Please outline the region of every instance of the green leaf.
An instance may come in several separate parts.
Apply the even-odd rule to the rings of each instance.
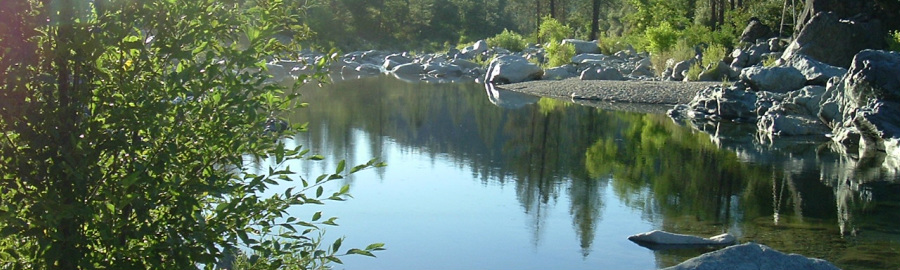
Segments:
[[[312,220],[313,221],[317,221],[321,218],[322,214],[321,210],[320,212],[317,212],[313,215]]]
[[[339,174],[343,172],[345,168],[346,162],[345,164],[345,160],[341,160],[338,164],[336,170],[335,169],[335,174]]]
[[[332,246],[332,253],[337,253],[339,250],[342,244],[342,238],[337,238],[339,239],[336,239]]]
[[[324,192],[324,188],[322,186],[318,186],[320,187],[317,187],[316,194],[316,198],[321,197]]]
[[[385,250],[383,247],[386,245],[383,243],[374,243],[369,245],[365,248],[365,250],[376,251],[381,250]]]
[[[346,255],[362,255],[372,257],[376,257],[374,254],[369,251],[358,249],[351,249],[347,251]]]
[[[311,160],[317,161],[324,160],[324,157],[321,155],[314,155],[308,158]]]

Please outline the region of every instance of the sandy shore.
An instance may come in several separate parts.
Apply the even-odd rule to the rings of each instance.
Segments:
[[[684,82],[662,81],[629,81],[581,80],[577,78],[555,81],[547,80],[533,81],[495,86],[500,89],[515,91],[539,96],[561,98],[570,98],[576,100],[653,104],[660,105],[670,105],[687,103],[693,99],[697,92],[707,87],[721,84],[721,82]]]

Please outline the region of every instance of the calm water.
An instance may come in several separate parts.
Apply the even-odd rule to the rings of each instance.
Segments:
[[[844,269],[900,269],[900,185],[892,172],[837,158],[825,142],[781,141],[772,146],[759,144],[739,127],[702,126],[717,137],[675,123],[664,115],[610,111],[556,100],[486,90],[479,84],[424,84],[377,77],[336,83],[321,89],[304,89],[304,100],[312,105],[292,116],[292,121],[310,122],[310,131],[291,141],[333,159],[293,165],[311,176],[333,171],[339,158],[356,165],[375,157],[387,162],[389,167],[363,171],[335,185],[350,184],[353,199],[316,208],[298,208],[292,213],[305,218],[315,211],[325,211],[326,216],[338,216],[340,226],[327,229],[327,238],[347,236],[344,246],[361,247],[374,242],[386,242],[388,250],[377,254],[379,258],[347,257],[337,269],[650,269],[670,266],[705,252],[701,250],[652,251],[627,241],[626,236],[655,229],[708,236],[730,231],[742,242],[758,242],[783,251],[828,259]]]

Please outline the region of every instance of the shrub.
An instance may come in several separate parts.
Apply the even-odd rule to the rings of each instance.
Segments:
[[[546,49],[548,60],[547,65],[551,67],[555,67],[564,65],[570,63],[572,58],[575,54],[575,50],[574,45],[570,44],[562,44],[558,42],[552,42]]]
[[[892,51],[896,51],[900,52],[900,31],[894,31],[887,37],[888,49]]]
[[[712,44],[703,50],[702,67],[708,67],[719,62],[723,60],[727,53],[727,49],[723,45],[717,44]]]
[[[678,31],[673,28],[668,22],[664,22],[657,26],[648,28],[645,33],[645,36],[647,44],[647,49],[652,52],[662,52],[667,51],[673,47],[676,43],[678,41],[679,35]]]
[[[696,53],[692,46],[689,46],[685,40],[679,40],[673,48],[667,51],[661,52],[651,53],[651,61],[657,73],[658,74],[662,74],[666,67],[666,63],[669,59],[673,59],[676,63],[682,61],[690,59],[695,57]]]
[[[573,32],[572,28],[559,22],[559,21],[548,15],[542,18],[542,22],[539,27],[538,37],[539,41],[544,41],[552,43],[557,43],[566,38]]]
[[[486,40],[489,46],[494,47],[500,47],[515,52],[519,52],[523,50],[526,46],[526,42],[523,36],[515,32],[506,29],[501,33],[497,35]]]

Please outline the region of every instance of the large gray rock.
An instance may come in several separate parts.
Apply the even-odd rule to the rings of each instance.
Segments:
[[[890,16],[884,16],[878,13],[886,12],[889,13],[890,9],[882,11],[877,6],[879,1],[863,0],[805,0],[804,9],[800,14],[796,28],[797,31],[802,30],[807,23],[817,14],[823,12],[833,12],[839,18],[843,19],[852,17],[861,13],[878,15],[883,18],[890,18]]]
[[[834,140],[848,146],[852,151],[858,145],[857,149],[865,154],[886,154],[893,158],[900,157],[900,101],[900,53],[880,51],[865,50],[856,55],[848,72],[841,80],[833,80],[827,88],[823,102],[818,116],[832,128]]]
[[[392,54],[390,55],[389,55],[384,58],[384,62],[382,66],[385,70],[393,70],[396,66],[413,62],[414,61],[410,58],[404,55],[400,54]]]
[[[731,77],[733,70],[728,65],[721,61],[719,61],[704,69],[701,73],[698,78],[699,81],[722,81],[727,78]]]
[[[597,41],[588,41],[573,39],[565,39],[560,43],[564,45],[567,44],[571,44],[574,46],[576,54],[590,54],[599,53],[600,49]]]
[[[540,79],[543,75],[543,70],[535,64],[530,62],[525,57],[514,55],[506,55],[494,59],[490,64],[485,76],[485,82],[499,84],[520,82]]]
[[[774,36],[774,34],[769,26],[764,25],[760,20],[754,17],[755,18],[751,18],[748,24],[743,31],[740,37],[740,42],[755,42],[760,39],[767,39]]]
[[[748,83],[755,91],[767,91],[779,93],[784,93],[802,88],[806,82],[806,78],[798,69],[791,67],[763,67],[756,66],[747,68],[741,71],[740,79]]]
[[[810,135],[823,136],[830,132],[830,128],[820,121],[817,116],[822,98],[826,88],[819,86],[807,86],[800,90],[791,92],[781,101],[776,103],[764,114],[757,120],[757,129],[761,137],[766,137],[771,139],[777,136],[799,136]]]
[[[477,55],[482,54],[488,51],[489,46],[485,40],[480,40],[473,44],[464,48],[458,55],[460,58],[467,59],[473,58]]]
[[[845,68],[837,67],[823,63],[802,55],[797,55],[786,61],[786,65],[798,69],[804,76],[809,84],[819,85],[824,86],[831,78],[842,77],[847,71]]]
[[[614,68],[598,67],[593,67],[595,68],[590,68],[583,71],[580,76],[580,80],[610,80],[621,81],[626,79],[618,70]]]
[[[738,270],[762,269],[771,270],[840,270],[832,264],[824,260],[805,257],[797,254],[786,254],[778,251],[766,246],[754,243],[748,243],[729,247],[693,258],[672,267],[663,269],[668,270],[719,270],[723,269]]]
[[[804,28],[798,36],[789,46],[782,55],[782,59],[789,59],[797,55],[805,55],[829,65],[841,67],[849,67],[854,56],[863,49],[880,49],[885,47],[884,33],[879,20],[841,20],[836,14],[823,12],[815,15]]]

